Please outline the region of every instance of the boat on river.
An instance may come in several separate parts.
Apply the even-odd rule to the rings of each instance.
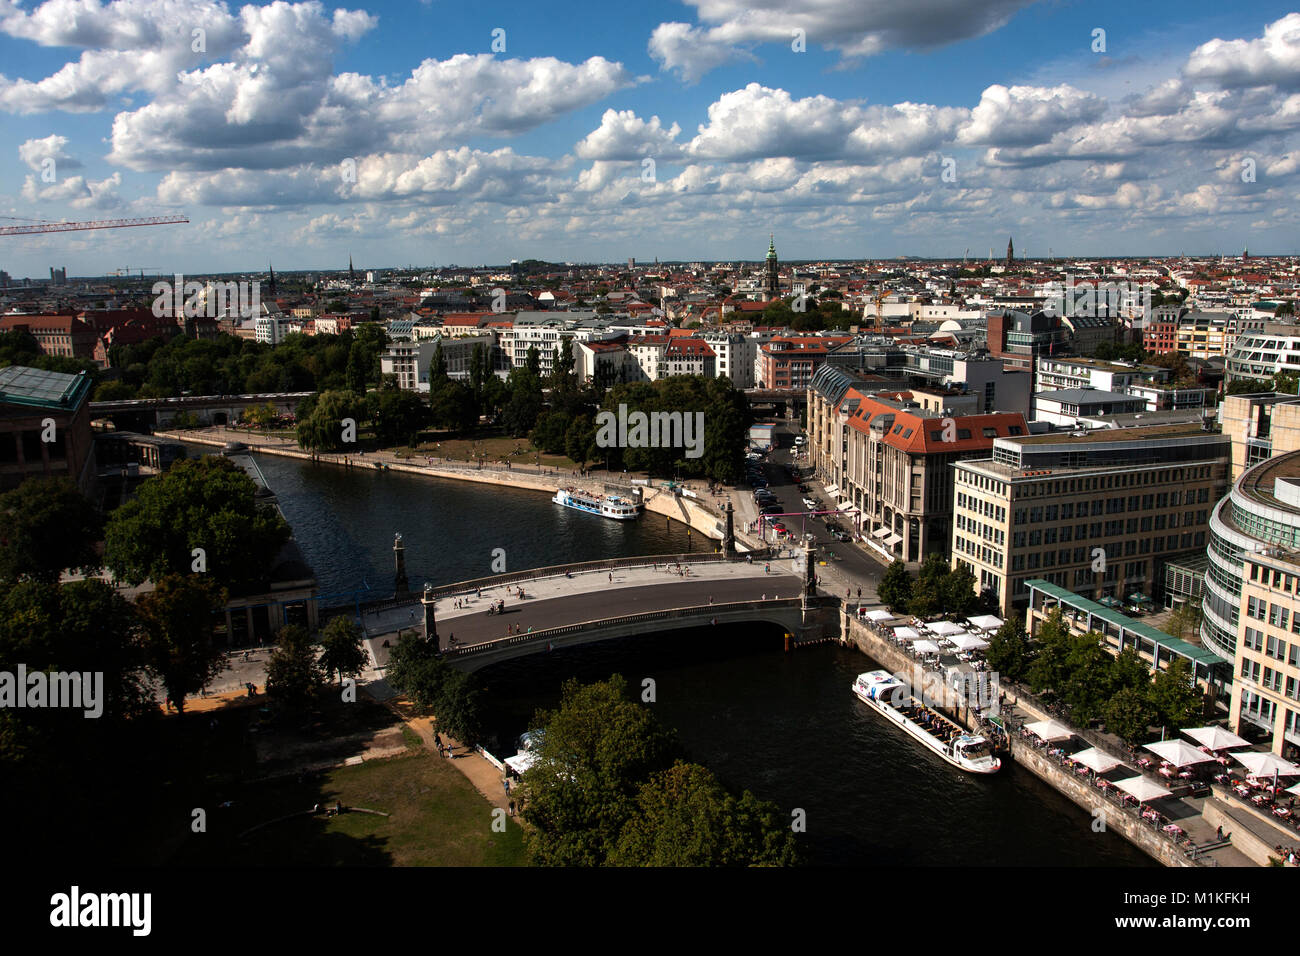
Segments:
[[[603,496],[572,488],[558,489],[552,500],[557,504],[577,510],[617,520],[634,520],[640,512],[640,505],[635,501],[615,495]]]
[[[1001,760],[992,754],[992,746],[985,737],[970,733],[912,696],[909,686],[904,681],[884,670],[875,670],[858,675],[852,687],[856,696],[891,723],[901,728],[917,741],[953,766],[972,773],[989,774],[1001,769]]]

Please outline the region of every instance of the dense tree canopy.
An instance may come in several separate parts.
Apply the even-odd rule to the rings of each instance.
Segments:
[[[533,725],[543,729],[535,764],[524,774],[525,817],[534,828],[529,837],[536,861],[544,865],[783,865],[797,861],[793,834],[775,807],[757,800],[748,792],[737,798],[727,794],[707,769],[680,761],[675,734],[662,728],[647,708],[629,698],[627,683],[617,675],[606,681],[587,685],[572,681],[565,685],[558,710],[536,714]]]
[[[136,585],[147,579],[158,580],[166,574],[187,574],[198,570],[194,549],[202,549],[203,573],[236,593],[263,585],[278,553],[290,536],[290,529],[276,509],[255,501],[256,484],[242,469],[219,455],[177,462],[168,471],[141,484],[136,498],[114,511],[106,526],[104,564],[121,580]]]
[[[12,581],[24,578],[50,583],[56,582],[64,570],[97,570],[100,563],[95,547],[101,533],[101,523],[94,507],[68,478],[30,478],[13,490],[0,495],[0,581]]]

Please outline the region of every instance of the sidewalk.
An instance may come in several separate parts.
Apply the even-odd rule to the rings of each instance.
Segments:
[[[672,580],[671,566],[660,562],[657,567],[602,569],[523,581],[438,598],[434,609],[438,622],[453,622],[461,618],[483,614],[491,603],[501,598],[514,608],[521,605],[517,592],[522,588],[525,594],[522,603],[657,584]],[[720,561],[716,563],[682,565],[690,571],[682,580],[701,581],[723,581],[765,577],[764,567],[770,565],[772,574],[797,574],[792,558],[767,561]],[[423,625],[422,611],[418,605],[414,608],[406,606],[362,614],[367,637],[376,637]],[[463,604],[460,608],[455,607],[458,600]]]
[[[484,757],[436,727],[436,718],[415,714],[413,706],[403,697],[384,695],[388,685],[381,682],[382,686],[370,685],[366,688],[367,693],[388,707],[408,727],[419,736],[426,750],[436,755],[435,733],[440,733],[444,744],[450,744],[452,755],[450,761],[475,787],[492,806],[508,811],[511,797],[505,794],[502,773]],[[525,826],[520,816],[513,818],[520,826]]]

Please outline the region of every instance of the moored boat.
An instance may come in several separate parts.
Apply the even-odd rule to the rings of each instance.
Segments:
[[[573,509],[617,520],[631,520],[636,518],[640,511],[640,505],[635,501],[615,495],[602,496],[571,488],[557,490],[553,502]]]
[[[915,699],[904,681],[884,670],[875,670],[858,675],[852,687],[854,693],[865,703],[951,765],[968,772],[986,774],[995,772],[1001,768],[1001,760],[993,754],[989,741],[982,736],[969,733],[942,715]]]

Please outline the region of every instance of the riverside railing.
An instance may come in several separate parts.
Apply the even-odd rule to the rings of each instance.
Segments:
[[[631,624],[707,616],[717,616],[754,610],[795,609],[802,607],[802,597],[703,605],[607,618],[567,625],[505,637],[462,647],[454,647],[443,651],[443,656],[462,657],[494,650],[507,646],[548,641],[557,637]]]
[[[1115,786],[1101,788],[1096,786],[1097,774],[1090,772],[1086,775],[1088,785],[1102,799],[1119,810],[1140,826],[1149,829],[1159,837],[1172,844],[1195,864],[1201,866],[1218,867],[1219,863],[1214,858],[1204,855],[1201,848],[1185,834],[1173,834],[1162,828],[1173,821],[1157,812],[1155,821],[1142,816],[1141,805],[1130,803]],[[1016,721],[1015,731],[1021,748],[1031,750],[1054,762],[1072,778],[1083,778],[1067,754],[1039,739],[1023,727],[1023,721]]]

